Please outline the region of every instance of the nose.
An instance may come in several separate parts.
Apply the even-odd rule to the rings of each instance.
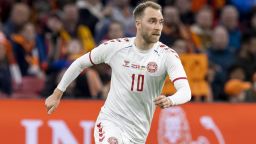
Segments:
[[[155,24],[155,25],[154,29],[157,30],[161,31],[163,27],[162,23],[158,22]]]

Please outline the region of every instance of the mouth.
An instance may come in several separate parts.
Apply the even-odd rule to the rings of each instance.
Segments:
[[[160,36],[160,34],[156,33],[151,35],[157,36]]]

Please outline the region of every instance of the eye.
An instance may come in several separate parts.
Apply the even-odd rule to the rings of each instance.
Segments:
[[[164,23],[164,19],[160,19],[160,22],[158,23],[163,24]]]
[[[154,21],[155,20],[151,19],[150,18],[149,23],[154,23]]]

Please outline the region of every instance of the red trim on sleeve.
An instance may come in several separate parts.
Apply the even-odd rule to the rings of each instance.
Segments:
[[[95,62],[94,64],[91,58],[91,52],[89,52],[89,57],[90,61],[94,66],[95,64]]]
[[[178,80],[183,79],[187,79],[187,77],[177,77],[179,78],[175,78],[173,81],[173,83]]]

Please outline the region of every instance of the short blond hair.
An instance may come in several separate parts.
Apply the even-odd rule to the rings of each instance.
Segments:
[[[161,10],[162,12],[162,7],[158,4],[154,2],[150,1],[148,1],[140,3],[138,6],[136,6],[133,12],[133,15],[136,20],[137,18],[142,16],[144,11],[147,7],[150,7],[157,10]]]

